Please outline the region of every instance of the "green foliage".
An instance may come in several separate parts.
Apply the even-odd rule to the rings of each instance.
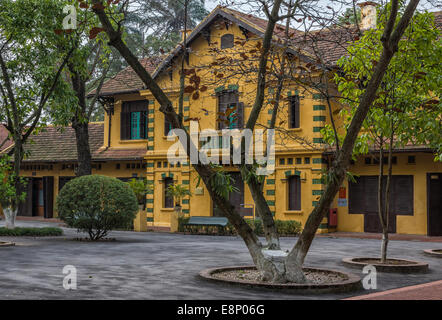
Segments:
[[[26,197],[26,192],[24,192],[19,195],[17,195],[15,187],[16,177],[12,170],[12,165],[10,156],[5,155],[0,157],[0,205],[4,208],[9,208],[16,209],[19,203],[24,201]],[[25,185],[25,182],[23,178],[19,177],[21,185]]]
[[[395,136],[393,147],[402,147],[410,143],[428,145],[436,150],[436,159],[441,159],[442,149],[442,143],[440,138],[442,106],[441,101],[442,75],[442,51],[440,35],[440,31],[435,27],[432,13],[416,13],[406,31],[398,46],[398,52],[394,55],[377,92],[376,98],[363,124],[363,128],[353,151],[354,155],[366,154],[370,148],[381,144],[385,145],[391,135]],[[349,125],[372,74],[373,67],[377,64],[383,48],[381,38],[388,15],[389,6],[380,10],[378,18],[378,28],[367,30],[361,38],[349,47],[349,56],[341,58],[338,63],[344,73],[336,75],[335,80],[342,95],[341,102],[346,106],[340,110],[339,114],[343,119],[345,132]],[[327,126],[322,132],[327,143],[331,144],[335,143],[331,127]],[[342,143],[344,135],[339,137]]]
[[[229,194],[233,192],[239,192],[238,188],[234,187],[234,180],[232,176],[225,172],[222,166],[220,165],[211,164],[211,166],[214,170],[214,174],[211,176],[210,181],[211,186],[217,195],[225,199],[229,199]]]
[[[166,191],[168,195],[169,196],[174,197],[175,201],[175,202],[178,206],[181,205],[181,200],[186,196],[191,196],[192,194],[189,189],[183,186],[184,185],[175,184],[171,184],[173,185],[169,185],[167,190]]]
[[[53,227],[34,228],[32,227],[16,227],[13,229],[8,229],[4,227],[0,227],[0,236],[30,236],[34,237],[55,236],[59,236],[63,235],[63,233],[62,229]]]
[[[69,100],[69,95],[66,91],[66,85],[62,80],[54,81],[62,60],[67,56],[62,53],[70,45],[66,39],[55,34],[54,31],[63,19],[63,1],[43,0],[23,0],[19,1],[9,0],[1,0],[0,5],[0,45],[2,49],[2,54],[10,80],[12,90],[15,96],[14,101],[0,94],[0,122],[6,122],[7,109],[12,119],[14,127],[24,126],[28,125],[41,116],[44,122],[47,114],[35,112],[47,101],[53,103]],[[0,71],[0,83],[5,91],[7,87],[5,75]],[[54,84],[55,88],[53,95],[49,96],[50,89]],[[15,102],[17,112],[12,112],[12,106]],[[6,39],[14,39],[12,40],[6,46]]]
[[[146,179],[140,179],[132,178],[128,183],[129,186],[132,190],[137,198],[138,204],[144,204],[146,196],[147,193],[153,189],[151,184],[148,184]]]
[[[152,55],[160,55],[168,52],[176,46],[181,40],[181,35],[180,31],[184,29],[185,24],[184,1],[154,0],[145,0],[139,4],[136,10],[130,11],[126,16],[124,23],[126,30],[128,40],[127,42],[130,49],[139,56]],[[198,23],[206,17],[209,13],[204,7],[204,0],[188,0],[187,19],[186,24],[188,29],[194,29]]]
[[[361,19],[361,11],[359,7],[356,8],[356,12],[352,9],[354,8],[347,8],[344,13],[340,16],[338,18],[338,25],[346,25],[360,23]]]
[[[66,183],[60,192],[56,202],[58,212],[61,219],[69,226],[88,233],[91,240],[97,240],[107,235],[108,231],[117,228],[126,228],[135,217],[138,210],[137,200],[135,195],[127,184],[117,179],[99,175],[89,175],[76,178]]]
[[[191,217],[179,216],[178,217],[178,232],[184,232],[185,230],[184,225],[187,224],[190,218]]]
[[[302,230],[302,226],[300,222],[293,220],[275,220],[277,231],[280,236],[295,236],[299,234]],[[246,219],[246,221],[258,236],[264,236],[264,231],[262,221],[261,219]],[[189,217],[178,217],[178,232],[185,232],[184,225],[189,222]],[[224,234],[229,235],[238,235],[235,229],[229,222],[224,229]],[[191,228],[197,228],[195,225]],[[201,227],[198,228],[201,229]]]

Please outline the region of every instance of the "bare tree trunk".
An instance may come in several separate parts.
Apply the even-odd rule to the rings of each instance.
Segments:
[[[248,185],[251,192],[252,197],[254,201],[257,214],[261,218],[263,225],[264,234],[267,242],[266,248],[269,250],[280,250],[280,243],[278,234],[271,211],[265,198],[262,189],[262,185],[255,178],[251,178],[248,182]]]
[[[386,252],[385,252],[388,241],[388,221],[384,213],[384,209],[385,207],[383,201],[384,193],[383,189],[384,171],[384,166],[383,159],[384,155],[383,144],[383,138],[381,135],[380,139],[379,156],[379,163],[378,186],[378,215],[382,230],[381,258],[381,263],[386,263]]]
[[[89,117],[87,113],[86,94],[86,84],[83,78],[75,71],[75,67],[69,62],[68,66],[71,73],[72,86],[78,100],[78,104],[72,121],[72,127],[75,131],[76,137],[77,154],[78,168],[76,176],[92,175],[92,158],[90,150],[88,126],[89,122]]]
[[[393,122],[392,120],[391,131],[389,148],[388,159],[388,172],[386,184],[385,197],[385,210],[386,228],[386,232],[384,232],[382,240],[381,255],[381,263],[386,263],[387,259],[387,251],[389,239],[388,234],[389,225],[390,205],[391,188],[392,168],[392,161],[393,145],[394,137]]]
[[[86,175],[92,175],[92,164],[91,166],[92,159],[90,149],[89,141],[88,122],[81,122],[76,119],[73,122],[72,127],[74,128],[76,136],[76,140],[78,163],[78,168],[76,172],[76,176],[80,177]]]

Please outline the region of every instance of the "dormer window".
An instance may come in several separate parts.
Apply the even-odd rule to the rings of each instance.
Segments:
[[[234,45],[234,35],[232,34],[226,34],[221,37],[221,49],[223,49],[232,48]]]

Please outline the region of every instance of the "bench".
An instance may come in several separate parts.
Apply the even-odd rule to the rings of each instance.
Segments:
[[[189,220],[184,226],[185,231],[189,229],[191,233],[195,233],[200,227],[206,227],[207,234],[209,234],[209,228],[213,227],[217,227],[216,228],[218,232],[219,233],[223,234],[228,223],[228,219],[224,217],[217,217],[197,216],[193,216],[189,218]]]

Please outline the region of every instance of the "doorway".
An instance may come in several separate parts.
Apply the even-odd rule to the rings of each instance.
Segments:
[[[427,173],[427,194],[428,216],[427,222],[428,228],[428,236],[442,236],[442,202],[441,198],[442,192],[442,173]]]
[[[45,177],[39,178],[34,177],[30,178],[26,178],[27,183],[25,188],[26,194],[26,198],[24,202],[19,206],[18,216],[31,216],[49,218],[53,218],[54,184],[54,177]]]

